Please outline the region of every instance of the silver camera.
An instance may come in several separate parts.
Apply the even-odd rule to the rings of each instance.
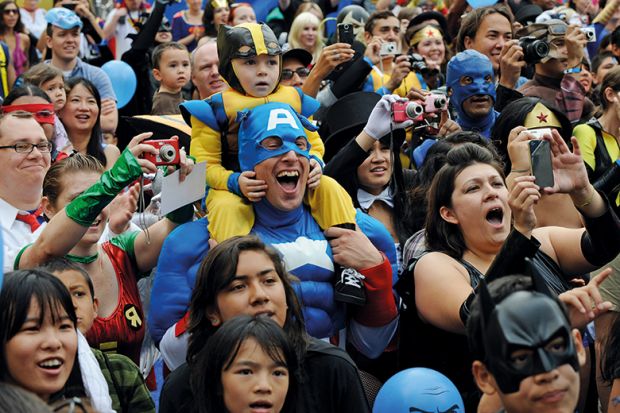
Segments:
[[[380,48],[379,55],[382,56],[397,55],[401,54],[401,50],[397,42],[386,42],[386,43],[382,43]]]
[[[585,34],[588,43],[589,42],[595,42],[596,40],[596,34],[594,28],[588,27],[587,27],[579,29]]]

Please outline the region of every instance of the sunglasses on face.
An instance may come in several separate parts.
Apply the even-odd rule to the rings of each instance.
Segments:
[[[295,73],[301,78],[304,78],[308,76],[310,72],[310,69],[302,67],[295,70],[287,69],[283,69],[282,72],[282,79],[284,80],[288,80],[292,79]]]
[[[2,11],[4,15],[18,14],[18,10],[16,9],[6,9]]]

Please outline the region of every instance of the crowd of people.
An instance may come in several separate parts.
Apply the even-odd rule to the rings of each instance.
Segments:
[[[187,0],[183,10],[167,14],[172,1],[123,0],[112,8],[85,0],[59,0],[47,11],[34,0],[0,2],[0,221],[3,247],[0,298],[0,412],[92,411],[97,412],[392,412],[402,408],[408,411],[620,413],[620,1],[509,0],[483,6],[466,0],[280,1],[268,15],[254,3]],[[180,185],[206,162],[204,198],[161,215],[163,177],[177,170]],[[135,74],[137,88],[127,103],[102,66],[114,60],[125,62]]]

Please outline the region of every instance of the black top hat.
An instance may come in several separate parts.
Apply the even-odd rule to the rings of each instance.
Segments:
[[[324,160],[327,162],[341,149],[353,139],[361,132],[368,121],[370,114],[381,97],[378,93],[368,92],[356,92],[347,95],[341,98],[330,107],[325,116],[321,128],[321,134],[324,138],[325,142],[325,153]],[[394,138],[393,147],[397,151],[405,140],[405,132],[401,129],[397,129],[393,131]],[[389,145],[389,134],[380,139]]]
[[[541,7],[537,5],[533,4],[522,4],[516,9],[515,14],[515,20],[524,25],[525,25],[531,22],[535,22],[537,16],[541,14],[543,11]]]

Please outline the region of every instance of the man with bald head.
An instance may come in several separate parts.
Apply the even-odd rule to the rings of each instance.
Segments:
[[[205,99],[216,93],[226,90],[229,87],[220,75],[218,70],[219,64],[216,41],[213,39],[204,43],[194,50],[191,56],[191,60],[192,74],[191,79],[198,91],[200,99]]]

